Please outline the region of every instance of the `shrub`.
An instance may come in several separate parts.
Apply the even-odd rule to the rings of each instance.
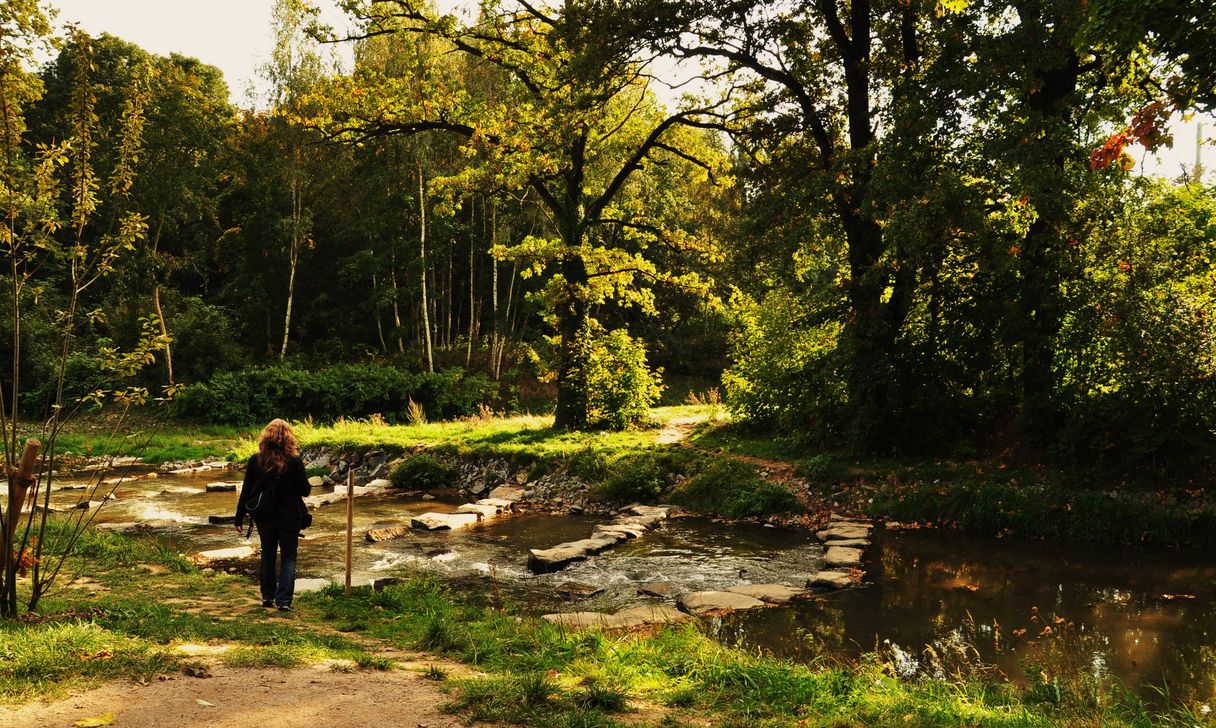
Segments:
[[[794,494],[782,486],[765,480],[757,475],[753,466],[733,460],[720,460],[709,465],[705,470],[691,478],[688,483],[673,494],[674,501],[696,511],[721,514],[731,517],[751,517],[802,511],[802,507]]]
[[[424,454],[407,457],[390,472],[390,479],[394,488],[409,490],[428,490],[445,487],[452,483],[455,476],[453,469],[431,456]]]
[[[686,473],[696,457],[693,453],[677,451],[655,452],[623,457],[612,466],[598,491],[604,499],[619,502],[656,502],[665,493],[675,476]]]
[[[650,407],[659,400],[662,391],[661,370],[652,371],[647,364],[645,345],[622,329],[606,332],[598,323],[590,322],[579,334],[575,342],[574,359],[576,363],[570,374],[576,386],[582,386],[587,395],[587,424],[592,427],[621,429],[643,422],[648,416]]]
[[[408,421],[420,413],[410,413],[410,401],[415,402],[430,419],[449,419],[476,414],[480,404],[494,399],[497,389],[484,375],[470,375],[457,368],[437,373],[412,373],[381,364],[341,364],[310,370],[291,363],[216,374],[209,381],[189,386],[178,398],[179,413],[218,423],[245,425],[260,423],[276,417],[328,421],[343,417],[365,417],[380,413],[389,422]]]

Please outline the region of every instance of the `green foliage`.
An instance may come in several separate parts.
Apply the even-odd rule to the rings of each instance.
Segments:
[[[190,296],[180,302],[179,309],[172,317],[173,354],[176,378],[183,382],[203,382],[218,373],[231,371],[240,368],[245,360],[234,329],[232,312],[220,306],[207,303],[197,296]]]
[[[433,456],[425,454],[418,454],[407,457],[392,470],[389,476],[394,488],[406,490],[429,490],[446,487],[453,484],[455,471]]]
[[[209,381],[188,386],[180,397],[179,411],[184,415],[219,423],[254,424],[278,417],[326,421],[379,414],[390,422],[408,420],[410,400],[420,404],[431,418],[446,419],[477,414],[479,404],[493,401],[496,391],[494,384],[483,375],[466,373],[455,368],[436,373],[412,373],[393,367],[374,364],[342,364],[311,370],[288,364],[216,374]]]
[[[1067,417],[1056,450],[1062,458],[1145,472],[1216,469],[1216,318],[1211,313],[1216,310],[1216,189],[1145,182],[1128,192],[1113,215],[1099,219],[1076,292],[1078,305],[1069,315],[1059,336],[1062,405]]]
[[[646,364],[646,351],[644,343],[634,339],[623,329],[606,332],[597,324],[590,322],[578,335],[572,348],[571,360],[575,363],[569,370],[569,376],[586,395],[588,426],[620,430],[644,422],[648,418],[650,406],[657,402],[662,392],[661,372],[651,370]]]
[[[702,472],[695,475],[672,495],[672,500],[695,511],[725,515],[729,517],[753,517],[803,511],[802,507],[796,496],[783,486],[765,480],[757,474],[754,466],[726,458],[711,462]]]
[[[825,436],[832,433],[845,399],[844,386],[837,369],[836,358],[840,327],[833,323],[810,325],[810,313],[804,304],[787,292],[773,291],[757,302],[743,296],[735,296],[731,302],[737,326],[729,339],[734,363],[722,374],[727,402],[732,410],[743,418],[764,425]]]
[[[626,503],[631,502],[654,503],[658,501],[677,478],[690,472],[698,463],[698,456],[692,452],[677,449],[673,450],[658,450],[622,456],[608,468],[597,491],[602,498],[613,502]]]

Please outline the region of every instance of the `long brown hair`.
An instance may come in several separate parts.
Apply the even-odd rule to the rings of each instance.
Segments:
[[[295,457],[298,452],[296,440],[290,424],[284,420],[276,418],[266,425],[260,436],[258,444],[258,464],[261,470],[281,473],[285,467],[288,458]]]

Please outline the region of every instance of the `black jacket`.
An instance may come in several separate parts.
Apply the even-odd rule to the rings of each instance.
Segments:
[[[236,525],[242,525],[246,516],[245,505],[250,494],[273,483],[275,494],[275,507],[269,517],[286,527],[299,526],[307,509],[302,499],[309,494],[311,488],[303,462],[299,457],[289,458],[282,473],[266,472],[261,470],[256,453],[246,463],[244,480],[236,508]]]

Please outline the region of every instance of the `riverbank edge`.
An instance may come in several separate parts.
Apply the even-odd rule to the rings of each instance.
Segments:
[[[0,652],[9,657],[0,667],[0,698],[9,704],[56,696],[107,680],[150,680],[174,676],[205,677],[211,660],[231,666],[289,667],[326,662],[339,671],[398,669],[388,655],[416,649],[413,665],[434,656],[434,667],[423,674],[451,683],[448,709],[469,720],[544,726],[775,726],[810,720],[812,725],[900,725],[1059,726],[1205,725],[1201,706],[1175,706],[1153,713],[1115,683],[1075,684],[1053,675],[1049,691],[1039,683],[1017,688],[985,665],[969,665],[967,675],[951,679],[893,677],[892,655],[874,652],[854,664],[819,662],[805,666],[723,646],[708,637],[701,623],[632,632],[571,631],[519,613],[492,588],[459,592],[430,576],[421,575],[377,592],[363,586],[346,597],[340,587],[300,596],[294,613],[285,618],[251,604],[255,589],[249,578],[201,571],[152,541],[90,531],[79,546],[80,568],[89,563],[87,582],[65,589],[35,617],[0,624]],[[463,676],[446,666],[453,661],[470,666]]]
[[[618,493],[604,487],[614,465],[638,457],[699,458],[703,461],[732,461],[751,466],[761,478],[779,483],[800,500],[803,514],[766,514],[737,518],[708,506],[701,511],[728,520],[812,529],[821,527],[828,512],[870,517],[893,528],[953,528],[988,536],[1180,547],[1203,551],[1216,550],[1216,503],[1203,487],[1192,482],[1164,484],[1130,483],[998,458],[963,460],[862,460],[823,453],[806,455],[798,446],[741,429],[726,420],[719,407],[676,406],[654,409],[654,428],[614,433],[563,433],[550,430],[547,417],[492,418],[396,427],[372,420],[346,421],[329,425],[299,424],[300,444],[305,449],[358,456],[379,450],[397,457],[425,452],[457,464],[499,460],[534,479],[548,473],[564,473],[583,485],[574,507],[610,509],[628,502],[656,503],[668,499],[687,478],[677,473],[658,494]],[[163,425],[142,461],[156,465],[158,456],[192,446],[192,457],[225,457],[240,461],[253,451],[256,431],[171,425]],[[656,442],[659,429],[683,418],[698,421],[680,440],[666,444]],[[560,512],[572,505],[542,498],[531,506]],[[121,454],[140,454],[127,446]]]

